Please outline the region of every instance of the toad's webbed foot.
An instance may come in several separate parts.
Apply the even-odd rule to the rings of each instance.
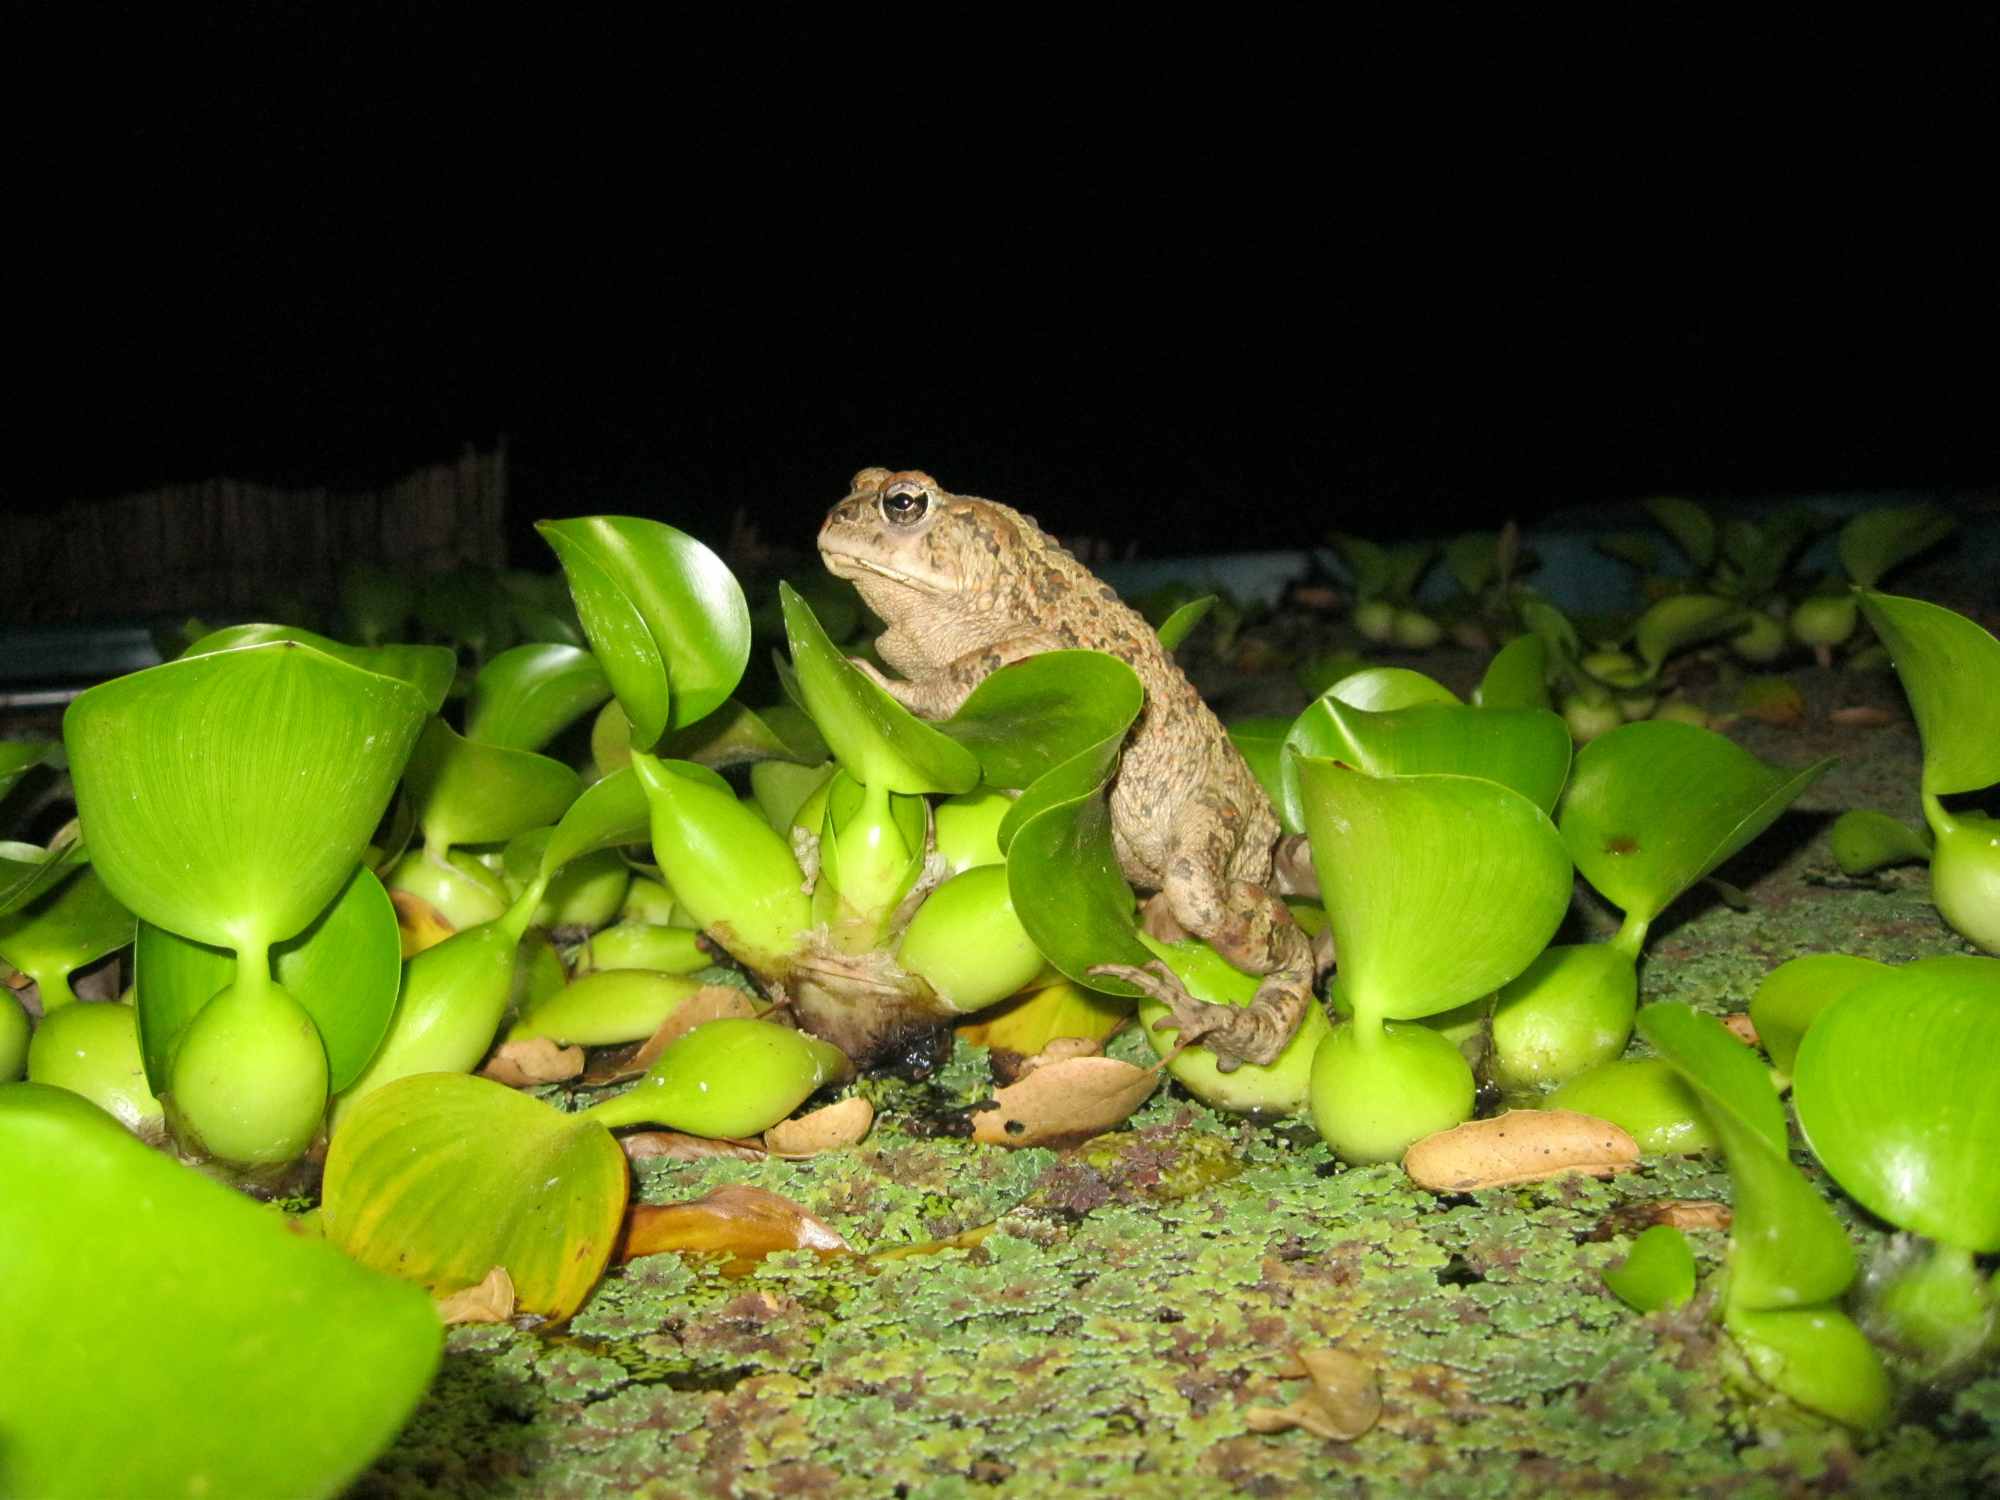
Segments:
[[[1230,1072],[1245,1062],[1264,1066],[1275,1060],[1295,1032],[1311,1000],[1310,993],[1266,981],[1248,1007],[1204,1002],[1190,995],[1166,963],[1157,960],[1144,966],[1096,965],[1089,973],[1123,979],[1168,1008],[1170,1015],[1154,1023],[1156,1031],[1176,1030],[1184,1042],[1198,1042],[1215,1055],[1218,1071]]]

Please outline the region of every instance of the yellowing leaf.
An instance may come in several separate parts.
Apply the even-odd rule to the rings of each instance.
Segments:
[[[718,1252],[732,1256],[731,1270],[746,1270],[749,1263],[780,1250],[809,1249],[825,1253],[846,1253],[850,1247],[837,1232],[789,1198],[758,1188],[732,1185],[687,1202],[664,1205],[637,1205],[630,1211],[620,1261],[663,1252]]]

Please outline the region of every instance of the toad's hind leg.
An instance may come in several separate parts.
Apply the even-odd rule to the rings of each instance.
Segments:
[[[1227,1072],[1243,1062],[1268,1065],[1281,1053],[1314,1002],[1315,957],[1311,940],[1293,921],[1282,900],[1264,885],[1229,871],[1239,832],[1235,809],[1203,801],[1182,811],[1162,891],[1177,922],[1244,972],[1265,976],[1249,1007],[1205,1003],[1190,996],[1163,965],[1101,967],[1092,971],[1125,979],[1168,1006],[1171,1016],[1158,1029],[1177,1028],[1185,1040],[1199,1040],[1217,1056],[1219,1069]]]

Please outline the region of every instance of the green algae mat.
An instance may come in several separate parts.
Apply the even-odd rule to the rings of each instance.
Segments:
[[[1168,1085],[1118,1133],[1069,1152],[990,1149],[942,1132],[956,1110],[991,1093],[984,1052],[967,1048],[926,1085],[870,1081],[879,1121],[861,1146],[805,1160],[640,1161],[639,1198],[668,1203],[739,1183],[790,1197],[841,1233],[856,1254],[782,1253],[736,1275],[709,1257],[655,1254],[613,1272],[559,1332],[476,1325],[452,1330],[441,1375],[405,1432],[353,1489],[354,1496],[1137,1496],[1970,1495],[2000,1493],[2000,1371],[1915,1395],[1881,1438],[1861,1443],[1762,1394],[1711,1317],[1723,1232],[1689,1232],[1705,1281],[1688,1306],[1641,1317],[1611,1297],[1601,1281],[1660,1203],[1729,1201],[1730,1183],[1718,1160],[1654,1158],[1632,1173],[1441,1197],[1412,1187],[1398,1167],[1341,1168],[1306,1124],[1259,1125],[1209,1110]],[[1759,842],[1719,872],[1748,898],[1743,909],[1698,890],[1660,920],[1643,970],[1642,997],[1740,1013],[1768,969],[1800,953],[1840,950],[1894,962],[1970,950],[1937,919],[1921,868],[1858,881],[1841,878],[1825,843],[1832,814],[1851,805],[1916,815],[1917,742],[1889,677],[1867,684],[1802,672],[1809,713],[1793,728],[1738,724],[1731,735],[1766,759],[1791,766],[1836,753],[1842,762]],[[1335,1346],[1372,1365],[1382,1391],[1381,1419],[1355,1442],[1252,1430],[1246,1412],[1285,1405],[1306,1388],[1296,1349]],[[1834,703],[1895,706],[1895,723],[1861,730],[1827,718]],[[1837,1204],[1866,1261],[1887,1234],[1841,1198]],[[1609,930],[1604,910],[1580,904],[1569,926],[1576,937]],[[1142,1040],[1127,1032],[1112,1053],[1150,1062]]]

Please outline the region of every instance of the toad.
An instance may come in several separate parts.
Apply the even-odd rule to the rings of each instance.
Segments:
[[[887,624],[875,647],[898,679],[858,662],[894,698],[924,718],[948,718],[992,671],[1043,651],[1080,648],[1104,651],[1131,665],[1145,687],[1145,700],[1109,788],[1113,846],[1128,881],[1158,894],[1147,910],[1152,931],[1192,933],[1261,983],[1249,1007],[1196,1001],[1163,963],[1100,966],[1090,972],[1126,980],[1171,1010],[1158,1025],[1209,1047],[1223,1068],[1274,1061],[1314,1001],[1314,945],[1283,904],[1277,866],[1282,831],[1267,797],[1219,722],[1143,618],[1027,517],[1002,503],[951,494],[924,472],[868,468],[855,475],[849,495],[832,508],[818,536],[822,558],[832,574],[853,581],[865,602]],[[1294,848],[1282,866],[1310,870]]]

